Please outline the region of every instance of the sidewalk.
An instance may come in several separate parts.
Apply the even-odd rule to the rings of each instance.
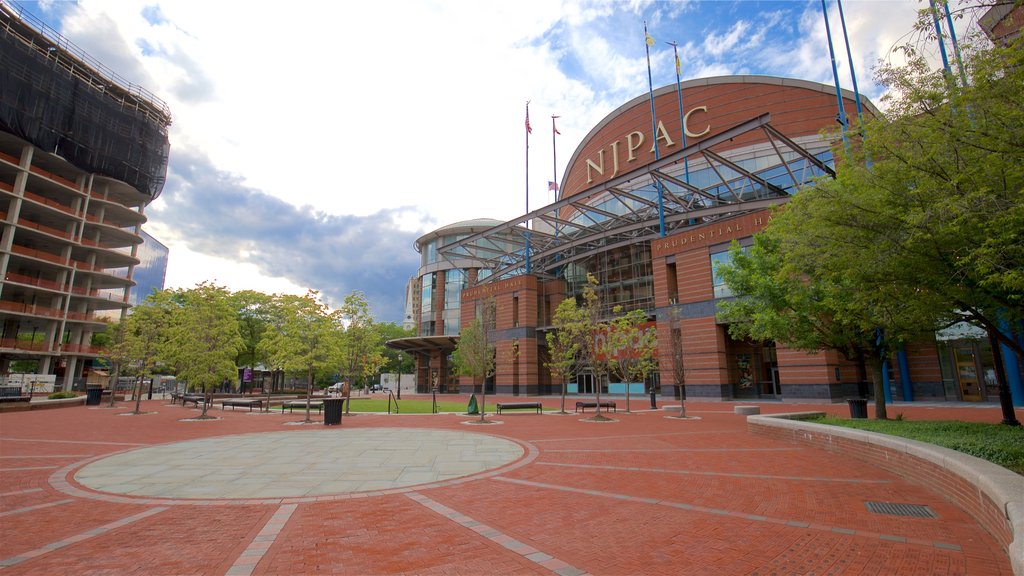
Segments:
[[[610,423],[588,422],[593,413],[560,415],[519,411],[486,416],[491,425],[467,424],[477,418],[460,415],[347,415],[338,427],[300,423],[305,415],[209,409],[214,421],[193,421],[199,410],[143,400],[144,415],[128,415],[135,403],[120,402],[117,408],[78,407],[0,415],[0,571],[4,574],[509,574],[1012,574],[1007,555],[976,521],[925,486],[840,455],[748,434],[745,417],[732,413],[737,402],[686,402],[688,420],[676,419],[669,410],[651,411],[648,396],[634,397],[628,414],[621,396]],[[890,416],[999,422],[999,406],[923,405],[891,404]],[[813,410],[848,416],[848,406],[762,402],[761,414]],[[910,516],[875,512],[875,503],[906,504],[931,516]],[[558,410],[559,397],[543,397],[545,408]],[[514,399],[488,396],[488,403]]]

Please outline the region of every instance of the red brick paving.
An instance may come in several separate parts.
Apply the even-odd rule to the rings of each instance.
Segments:
[[[54,488],[48,479],[60,468],[137,446],[232,434],[301,429],[283,424],[303,420],[303,414],[251,414],[245,411],[210,411],[217,422],[183,422],[199,411],[156,401],[143,402],[146,416],[124,416],[134,406],[123,402],[115,408],[80,407],[0,414],[0,573],[15,574],[256,574],[753,574],[832,574],[1011,575],[1006,555],[977,522],[928,487],[836,454],[746,434],[745,417],[732,414],[733,403],[687,402],[688,420],[665,418],[672,412],[643,412],[650,400],[633,398],[633,411],[608,414],[617,422],[602,424],[580,421],[592,415],[505,414],[487,417],[504,424],[474,427],[462,424],[470,418],[456,415],[361,415],[344,418],[343,428],[439,428],[496,435],[531,443],[539,452],[535,461],[492,477],[441,487],[348,500],[299,503],[279,528],[268,524],[282,506],[263,503],[231,506],[185,505],[159,509],[153,504],[114,503],[71,496]],[[890,417],[998,422],[1002,417],[997,407],[890,405]],[[863,503],[868,500],[927,505],[939,515],[938,520],[871,514]],[[763,413],[820,410],[846,417],[847,405],[759,404]],[[120,526],[116,523],[148,511],[157,512]],[[544,398],[547,408],[558,409],[559,398]],[[39,554],[3,568],[3,563],[30,554]]]

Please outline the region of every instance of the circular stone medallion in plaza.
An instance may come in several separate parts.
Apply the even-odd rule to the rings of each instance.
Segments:
[[[250,499],[329,496],[354,492],[385,490],[453,480],[498,468],[522,457],[525,449],[515,442],[487,435],[453,431],[397,428],[377,429],[332,429],[263,433],[193,440],[133,450],[97,460],[85,466],[75,474],[75,481],[96,491],[133,496],[178,499]]]

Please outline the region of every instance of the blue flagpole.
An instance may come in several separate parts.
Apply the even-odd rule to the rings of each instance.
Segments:
[[[853,59],[846,27],[844,14],[842,6],[842,0],[836,0],[839,12],[843,35],[849,63],[850,72],[852,81],[859,124],[863,122],[862,113],[862,109],[857,81],[855,72]]]
[[[848,122],[845,114],[841,90],[839,82],[836,62],[834,52],[826,3],[826,0],[821,0],[829,50],[838,104],[839,115],[837,119],[841,126],[844,147],[848,147],[849,143],[846,133]]]
[[[650,63],[649,49],[655,40],[648,34],[646,22],[644,20],[645,44],[645,49],[647,60],[651,112],[652,130],[652,136],[654,143],[654,152],[656,161],[660,158],[659,154],[657,138],[657,122],[655,112],[655,107],[653,93],[653,82]],[[660,182],[655,179],[655,183],[658,195],[659,228],[660,236],[665,236],[665,222],[664,217],[663,194]]]
[[[961,56],[950,11],[948,6],[948,2],[943,1],[943,4],[951,41],[957,63],[962,85],[965,87],[967,86],[967,81]]]
[[[931,13],[938,40],[943,67],[947,75],[951,78],[952,74],[945,47],[939,19],[938,19],[936,6],[934,0],[929,0],[931,9]]]

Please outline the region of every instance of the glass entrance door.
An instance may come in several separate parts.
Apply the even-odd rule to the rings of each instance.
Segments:
[[[595,380],[592,373],[586,372],[588,373],[581,373],[577,375],[577,389],[579,394],[586,394],[588,395],[595,394]]]
[[[961,347],[959,346],[953,349],[957,378],[959,383],[962,399],[965,401],[982,401],[982,392],[978,372],[976,355],[973,347]]]

